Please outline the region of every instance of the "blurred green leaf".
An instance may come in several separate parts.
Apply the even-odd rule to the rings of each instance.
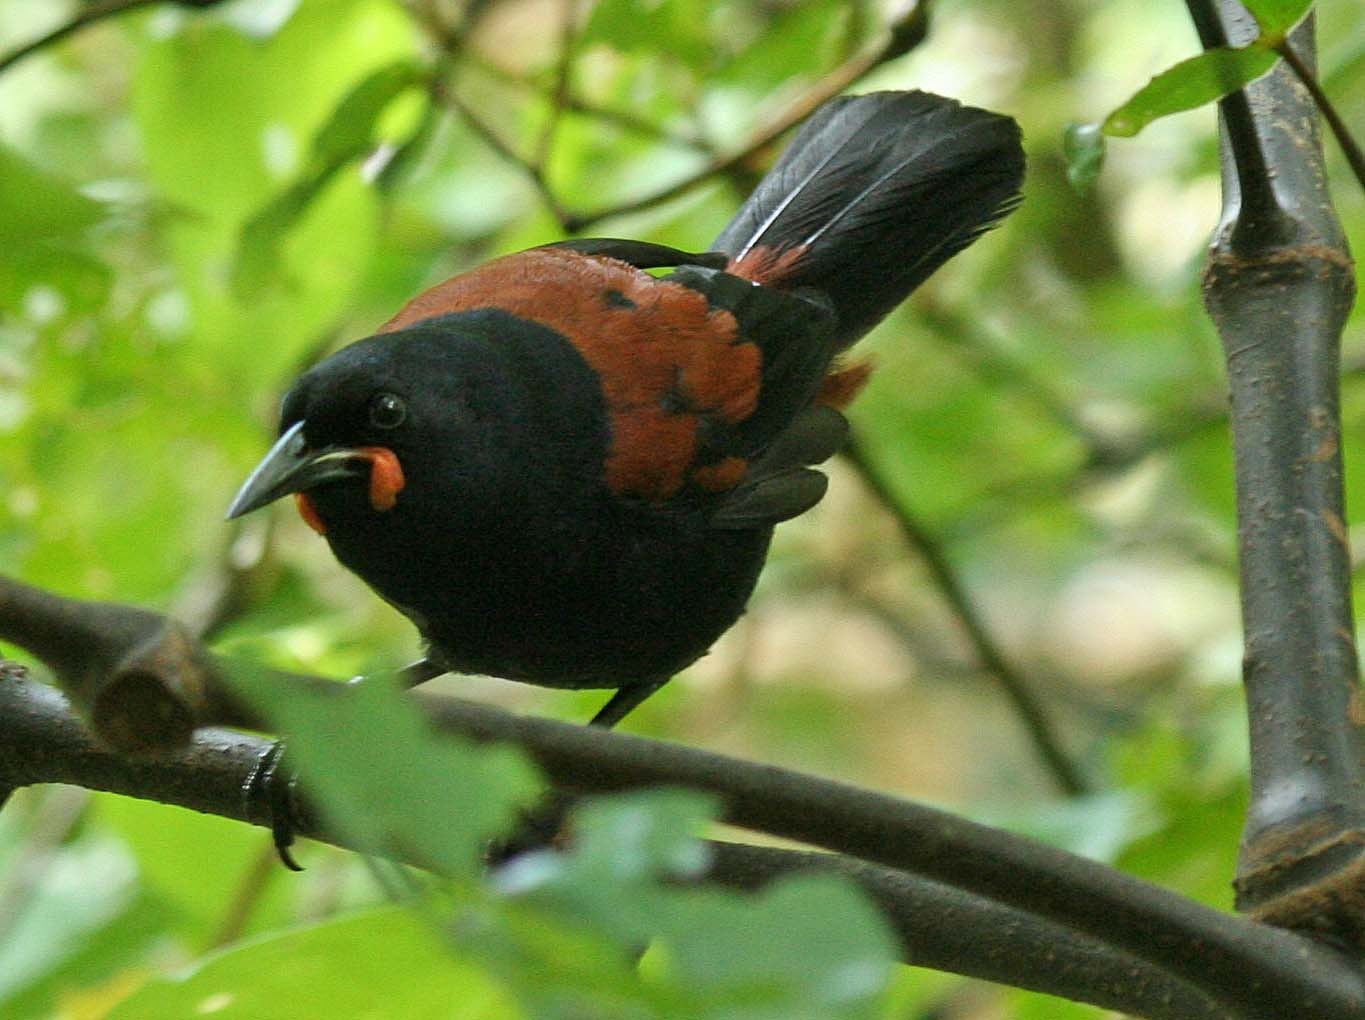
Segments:
[[[238,667],[232,679],[242,693],[271,719],[288,742],[289,765],[299,767],[305,788],[318,799],[326,818],[352,843],[375,854],[394,853],[423,860],[446,875],[471,877],[477,873],[481,853],[488,839],[505,832],[538,789],[534,772],[521,755],[511,748],[478,746],[436,733],[387,676],[326,690],[297,690],[272,684],[268,676]]]
[[[0,240],[9,248],[37,242],[69,241],[77,238],[105,214],[102,204],[79,193],[71,184],[42,170],[4,144],[0,144]]]
[[[25,907],[0,943],[0,1003],[79,952],[86,940],[126,911],[136,898],[136,861],[122,844],[110,837],[90,837],[52,850],[25,896]],[[25,874],[10,872],[11,880],[25,881]]]
[[[1102,168],[1105,152],[1104,133],[1100,125],[1092,123],[1072,123],[1065,129],[1063,141],[1063,152],[1067,162],[1067,177],[1072,186],[1083,193],[1093,186]]]
[[[1273,51],[1259,43],[1241,49],[1225,48],[1212,49],[1178,64],[1159,74],[1121,106],[1110,113],[1103,123],[1104,134],[1123,137],[1134,136],[1154,120],[1175,113],[1197,108],[1221,98],[1255,80],[1270,70],[1279,58]]]
[[[708,29],[709,5],[701,0],[604,0],[595,6],[583,34],[584,44],[604,43],[626,54],[658,54],[660,40],[668,40],[666,51],[669,56],[699,68],[709,65],[714,59],[715,50]]]
[[[174,939],[181,919],[177,912],[154,895],[143,892],[99,928],[82,932],[71,953],[47,962],[37,980],[26,985],[12,996],[0,996],[0,1014],[11,1020],[48,1020],[61,1015],[58,1004],[70,1004],[76,994],[92,988],[105,988],[117,997],[143,981],[148,960],[163,952]]]
[[[195,19],[179,33],[139,47],[132,105],[152,187],[184,212],[164,231],[171,262],[188,299],[193,343],[200,355],[211,351],[216,370],[234,379],[238,402],[262,386],[277,386],[303,349],[342,315],[377,243],[378,198],[357,173],[341,173],[270,210],[269,229],[258,228],[264,255],[252,280],[263,285],[243,301],[233,286],[233,268],[246,221],[306,174],[311,142],[359,81],[414,55],[413,24],[386,0],[333,0],[327,4],[303,3],[278,31],[259,41],[211,19]],[[188,125],[195,126],[196,144],[186,145]]]
[[[301,177],[244,223],[233,273],[233,286],[239,298],[245,299],[268,288],[280,276],[283,238],[297,223],[338,172],[368,153],[375,144],[376,125],[395,99],[408,89],[424,80],[428,72],[411,60],[402,60],[373,71],[353,87],[343,98],[313,138],[310,159]]]
[[[228,1020],[387,1020],[391,1018],[428,1018],[444,1020],[518,1020],[522,1015],[503,992],[478,970],[453,958],[435,928],[401,909],[387,908],[320,924],[247,943],[212,956],[179,979],[156,979],[109,1013],[109,1020],[133,1020],[210,1015]]]
[[[1294,27],[1298,22],[1304,18],[1313,5],[1313,0],[1244,0],[1245,7],[1255,17],[1264,38],[1272,44]]]
[[[685,889],[676,883],[700,872],[706,862],[695,831],[714,809],[708,798],[679,790],[603,798],[589,803],[573,819],[578,841],[569,853],[534,852],[510,863],[499,876],[503,889],[565,918],[585,922],[611,934],[626,947],[660,937],[661,956],[654,974],[670,997],[689,1004],[679,1015],[702,1020],[742,1016],[748,1020],[831,1020],[874,1017],[896,955],[893,940],[881,917],[855,886],[840,877],[798,874],[775,882],[749,897],[707,888]]]
[[[377,124],[392,102],[407,89],[426,80],[430,73],[416,62],[404,59],[378,69],[362,79],[344,96],[331,115],[313,137],[311,159],[316,170],[364,155],[374,144]]]
[[[99,796],[93,810],[99,821],[122,838],[139,863],[141,885],[178,913],[180,933],[194,946],[206,945],[214,937],[240,891],[244,876],[250,873],[269,843],[267,833],[220,817],[182,810],[169,810],[154,803],[110,795]],[[282,923],[286,915],[280,900],[288,893],[275,881],[257,904],[251,919],[258,924]],[[212,858],[215,867],[205,870],[202,862]],[[274,877],[285,878],[282,870]]]

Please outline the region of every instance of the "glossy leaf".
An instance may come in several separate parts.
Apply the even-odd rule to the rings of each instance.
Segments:
[[[518,1020],[522,1015],[499,988],[476,969],[452,959],[436,929],[401,909],[389,908],[316,925],[251,942],[214,955],[180,977],[152,981],[109,1013],[109,1020],[144,1020],[149,1017],[185,1017],[209,1015],[226,1020],[333,1020],[340,1017],[368,1020],[395,1017],[429,1017],[444,1020]]]
[[[1272,41],[1284,35],[1302,20],[1313,6],[1313,0],[1244,0],[1245,7],[1255,17],[1263,36]]]
[[[1134,136],[1155,119],[1202,106],[1221,98],[1255,80],[1271,69],[1279,58],[1274,52],[1261,46],[1255,45],[1240,49],[1222,48],[1210,50],[1176,65],[1157,76],[1105,119],[1103,129],[1106,134],[1124,137]]]

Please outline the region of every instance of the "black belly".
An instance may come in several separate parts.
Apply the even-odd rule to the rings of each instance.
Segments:
[[[332,542],[338,557],[411,618],[429,643],[431,656],[453,671],[505,677],[550,687],[609,688],[668,678],[703,655],[742,613],[766,558],[772,529],[718,530],[707,527],[700,515],[663,516],[648,510],[623,508],[609,519],[593,513],[593,526],[577,534],[544,535],[533,528],[439,537],[404,551],[410,570],[394,571],[392,556],[382,578],[371,576],[343,542]],[[372,534],[359,560],[367,560],[378,537]]]

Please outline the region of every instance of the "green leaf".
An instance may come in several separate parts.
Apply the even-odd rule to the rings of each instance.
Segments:
[[[282,247],[288,234],[298,223],[344,165],[342,161],[327,166],[299,180],[273,199],[247,221],[242,228],[239,247],[233,267],[232,282],[235,297],[244,301],[264,290],[282,277]]]
[[[883,918],[849,881],[833,875],[797,874],[772,883],[746,902],[740,897],[697,892],[682,903],[665,935],[669,967],[679,985],[712,1000],[711,1017],[728,1017],[741,1002],[745,1018],[779,1020],[832,1020],[870,1017],[887,986],[896,950]]]
[[[364,155],[373,144],[377,123],[392,102],[409,88],[425,80],[428,72],[412,60],[400,60],[372,72],[355,85],[341,100],[331,115],[316,133],[311,144],[315,169],[320,170]]]
[[[1262,40],[1271,45],[1275,44],[1306,16],[1312,5],[1313,0],[1244,0],[1244,5],[1255,18],[1262,32]]]
[[[896,952],[885,922],[857,888],[839,876],[799,875],[776,881],[756,895],[744,896],[711,888],[686,888],[678,883],[700,872],[706,860],[696,832],[715,809],[709,799],[688,791],[655,791],[594,800],[575,815],[576,846],[567,854],[543,852],[516,859],[499,874],[503,889],[566,920],[587,924],[614,937],[625,948],[661,938],[661,957],[652,976],[668,1001],[687,1005],[678,1015],[694,1020],[742,1016],[749,1020],[848,1020],[870,1016],[886,987]]]
[[[1269,71],[1279,58],[1274,52],[1258,44],[1241,49],[1217,48],[1180,63],[1159,74],[1121,106],[1110,113],[1103,123],[1104,134],[1131,138],[1154,120],[1175,113],[1197,108],[1234,92]]]
[[[401,909],[386,908],[251,942],[212,956],[185,977],[152,981],[112,1011],[108,1020],[208,1016],[221,1020],[380,1020],[392,1017],[429,1017],[444,1020],[514,1020],[521,1015],[501,989],[479,970],[454,958],[434,928]]]
[[[166,204],[181,213],[160,232],[160,241],[187,301],[190,324],[187,346],[211,360],[221,377],[233,379],[239,407],[264,385],[277,386],[304,347],[333,325],[354,297],[356,283],[374,254],[379,213],[377,195],[355,174],[337,174],[280,240],[278,284],[239,301],[230,287],[244,223],[302,176],[311,158],[311,142],[357,82],[413,53],[416,43],[412,21],[386,0],[333,0],[325,4],[304,4],[268,39],[247,38],[215,17],[186,19],[181,31],[167,37],[150,36],[139,45],[132,97],[140,153],[145,157],[147,186]]]
[[[81,194],[69,183],[43,170],[6,146],[0,143],[0,239],[8,249],[41,241],[73,240],[102,218],[104,210],[100,203]],[[7,258],[13,254],[7,250]]]
[[[471,877],[478,873],[480,854],[487,840],[506,831],[539,788],[533,770],[519,752],[503,747],[478,746],[435,733],[416,707],[387,677],[311,690],[273,684],[269,676],[237,668],[231,679],[246,697],[266,714],[288,741],[288,765],[299,767],[302,785],[318,801],[326,818],[351,842],[373,853],[417,857],[447,875]]]
[[[88,938],[120,916],[133,902],[136,889],[136,864],[124,845],[109,837],[88,837],[54,850],[28,895],[27,902],[0,946],[0,1001],[38,979],[63,960],[79,952]]]
[[[1105,154],[1104,134],[1100,125],[1093,123],[1072,123],[1064,131],[1063,150],[1067,165],[1067,177],[1070,184],[1079,191],[1083,193],[1093,186],[1101,171]]]
[[[374,145],[378,121],[397,97],[426,77],[426,72],[414,61],[400,60],[374,71],[349,90],[313,138],[310,160],[302,176],[245,222],[233,271],[233,285],[236,295],[243,300],[263,290],[280,275],[283,241],[335,176],[351,162],[367,154]]]
[[[583,37],[585,43],[604,43],[624,54],[642,54],[654,56],[664,53],[693,67],[704,68],[714,62],[716,50],[708,30],[708,5],[700,0],[604,0],[595,6]],[[660,40],[667,40],[667,46],[660,48]]]

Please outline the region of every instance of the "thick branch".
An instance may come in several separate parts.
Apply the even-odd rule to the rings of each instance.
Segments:
[[[1365,944],[1365,721],[1354,638],[1349,547],[1344,506],[1339,398],[1340,335],[1354,295],[1353,267],[1328,194],[1314,102],[1289,68],[1281,64],[1264,78],[1222,101],[1224,213],[1213,242],[1205,284],[1205,302],[1223,340],[1231,392],[1231,420],[1236,458],[1243,617],[1246,635],[1245,680],[1250,718],[1252,798],[1238,874],[1239,906],[1282,925],[1328,931]],[[1238,2],[1189,0],[1204,45],[1243,44],[1259,31]],[[1293,50],[1311,66],[1314,24],[1310,18],[1292,35]]]
[[[501,710],[418,693],[413,695],[439,728],[474,739],[514,743],[529,754],[558,789],[576,795],[672,784],[711,792],[721,800],[725,821],[927,877],[1085,934],[1206,991],[1239,1018],[1365,1019],[1365,979],[1332,952],[1289,934],[1225,916],[1095,863],[904,800],[802,774],[595,728],[514,716]],[[35,739],[33,712],[21,702],[0,707],[0,722],[16,731],[12,739],[0,739],[0,787],[60,779],[104,789],[89,741]],[[215,736],[207,747],[201,737],[179,755],[192,755],[206,776],[198,782],[160,759],[115,759],[126,772],[174,792],[174,801],[202,809],[239,799],[243,771],[226,763],[244,739]],[[68,625],[78,634],[106,625],[115,632],[120,608],[134,621],[150,615],[136,609],[33,596],[10,600],[0,613],[7,630],[49,635]],[[160,692],[174,692],[181,667],[197,672],[207,653],[177,636],[144,658]],[[228,698],[210,697],[204,701],[220,720],[257,725]],[[342,698],[349,688],[313,678],[280,675],[275,684],[304,684]],[[210,658],[205,681],[211,690],[220,669]],[[12,696],[25,685],[13,681],[0,685],[0,693]],[[0,579],[0,591],[35,591]]]
[[[734,825],[784,837],[932,879],[1076,929],[1206,990],[1237,1015],[1268,1020],[1342,1020],[1365,1017],[1365,977],[1333,952],[1294,935],[1227,916],[1089,860],[911,802],[829,780],[671,744],[540,719],[525,718],[452,699],[428,699],[422,702],[441,728],[477,739],[512,742],[527,751],[557,787],[572,793],[589,794],[658,785],[680,785],[713,793],[723,802],[723,819]]]
[[[818,867],[835,870],[856,880],[876,901],[900,937],[907,962],[1143,1014],[1156,1020],[1228,1020],[1237,1016],[1154,966],[1069,929],[941,883],[837,856],[723,842],[716,843],[712,881],[750,890],[791,871]],[[216,729],[202,730],[186,748],[153,758],[133,758],[109,751],[95,742],[58,692],[10,673],[0,684],[0,783],[62,782],[171,804],[256,824],[261,820],[249,818],[242,788],[270,742],[262,738]],[[314,827],[305,834],[335,843],[335,835]],[[515,728],[516,719],[507,715],[503,721]]]

